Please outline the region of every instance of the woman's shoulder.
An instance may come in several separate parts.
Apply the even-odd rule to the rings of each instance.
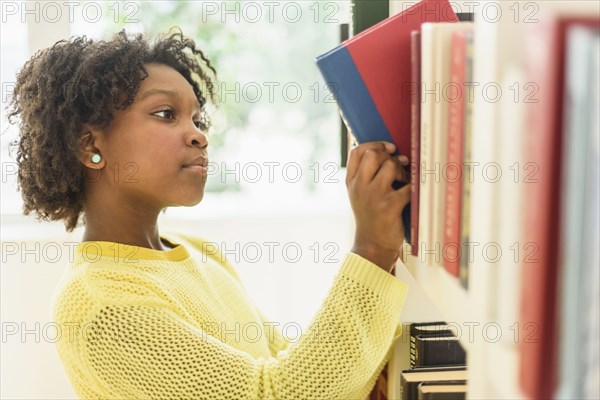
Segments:
[[[161,293],[164,282],[161,278],[169,269],[166,263],[154,260],[140,259],[128,255],[103,254],[96,250],[78,248],[73,259],[64,271],[53,292],[51,304],[52,313],[54,320],[82,321],[88,315],[93,314],[98,307],[102,308],[109,304],[135,304],[156,297]],[[93,242],[87,247],[93,247]]]

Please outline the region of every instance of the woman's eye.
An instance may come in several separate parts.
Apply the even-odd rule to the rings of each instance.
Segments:
[[[163,110],[161,110],[154,113],[152,114],[155,115],[162,117],[160,118],[173,119],[174,114],[173,110],[167,109]]]

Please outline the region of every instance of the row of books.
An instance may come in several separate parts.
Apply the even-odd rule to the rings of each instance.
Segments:
[[[397,15],[389,18],[365,30],[345,41],[339,46],[316,58],[317,65],[337,102],[342,119],[352,135],[360,143],[375,141],[395,142],[398,154],[410,155],[411,141],[411,100],[403,94],[410,88],[411,78],[411,56],[410,35],[412,31],[419,31],[424,22],[457,22],[458,18],[452,9],[448,0],[423,0]],[[412,235],[411,224],[412,204],[403,211],[402,216],[406,237],[409,241]],[[394,188],[400,188],[402,184],[396,184]]]
[[[470,164],[469,155],[470,133],[473,102],[468,96],[473,79],[473,24],[469,22],[453,23],[424,23],[422,29],[411,33],[413,86],[417,89],[411,92],[412,110],[411,121],[412,147],[411,152],[413,173],[411,201],[413,205],[411,251],[414,256],[420,256],[424,263],[430,265],[443,265],[449,273],[458,277],[460,272],[461,283],[467,288],[468,282],[468,257],[461,244],[469,241],[469,179],[463,179],[467,172],[464,167]]]
[[[467,23],[423,23],[420,33],[412,31],[412,82],[421,85],[420,96],[412,95],[412,161],[418,167],[413,184],[412,253],[429,265],[441,264],[467,288],[470,268],[492,268],[488,280],[499,283],[485,295],[493,297],[494,311],[488,315],[502,326],[521,326],[521,339],[504,338],[502,342],[518,347],[518,388],[527,398],[600,398],[600,351],[597,339],[600,335],[599,233],[600,141],[599,105],[600,71],[600,6],[589,4],[583,6],[573,3],[572,7],[547,4],[540,11],[536,23],[521,24],[521,54],[504,53],[509,60],[496,60],[505,71],[494,84],[506,91],[495,107],[496,130],[473,132],[472,114],[477,102],[495,103],[495,99],[468,96],[470,83],[484,85],[474,75],[473,28]],[[478,161],[480,166],[493,163],[506,177],[479,184],[477,202],[488,200],[487,212],[477,212],[480,204],[472,202],[472,177],[477,174],[467,168]],[[505,257],[480,255],[470,259],[467,243],[483,239],[471,233],[472,226],[483,223],[488,231],[488,243],[505,252]],[[505,95],[514,86],[525,89],[519,96]],[[431,93],[435,87],[443,88],[437,99]],[[452,88],[463,89],[462,95],[452,92]],[[473,135],[477,135],[478,146],[473,144]],[[424,249],[433,254],[419,254]],[[491,370],[495,361],[489,360]]]
[[[489,164],[496,163],[509,178],[493,182],[476,182],[470,187],[471,235],[480,242],[494,244],[505,253],[502,257],[485,258],[480,255],[468,263],[470,279],[478,271],[473,284],[486,286],[484,302],[489,306],[485,318],[503,327],[515,327],[516,334],[503,335],[497,344],[490,344],[485,376],[494,377],[496,369],[513,368],[520,397],[529,398],[591,399],[600,398],[599,325],[600,308],[599,265],[599,152],[599,57],[600,5],[588,2],[540,2],[535,23],[507,23],[503,26],[476,31],[477,35],[495,32],[501,35],[493,50],[486,53],[483,41],[476,45],[478,70],[475,79],[482,82],[494,81],[503,89],[518,84],[520,88],[528,88],[518,100],[506,95],[496,103],[478,98],[474,101],[475,129],[471,131],[471,160]],[[515,361],[499,365],[498,359],[507,360],[515,355]],[[511,166],[518,166],[519,175],[515,175]]]
[[[414,323],[410,325],[410,368],[401,372],[401,392],[402,400],[418,399],[423,400],[454,400],[465,399],[467,388],[466,354],[458,339],[454,330],[444,322],[431,322],[427,323]]]
[[[398,152],[410,156],[412,173],[412,201],[402,214],[406,239],[411,243],[413,255],[417,255],[420,246],[426,255],[431,248],[434,255],[428,258],[435,261],[443,255],[449,271],[458,276],[459,255],[454,254],[461,246],[451,245],[459,242],[460,226],[469,226],[461,221],[461,204],[458,199],[463,190],[460,177],[446,188],[445,179],[440,176],[448,158],[448,150],[452,161],[463,155],[461,139],[464,135],[464,128],[471,125],[464,119],[471,110],[466,103],[464,85],[471,82],[467,59],[468,46],[472,43],[472,23],[459,21],[472,19],[473,14],[456,15],[447,0],[423,0],[402,12],[383,21],[344,41],[341,45],[317,58],[317,64],[338,103],[341,116],[351,133],[359,143],[374,141],[390,141],[396,144]],[[461,92],[452,95],[457,101],[449,102],[445,97],[451,78],[455,80],[453,87]],[[451,76],[451,47],[462,50],[463,57],[454,57]],[[432,174],[427,174],[429,169],[437,170]],[[353,18],[354,24],[358,24],[359,18]],[[463,33],[453,38],[453,32]],[[449,129],[454,133],[449,140]],[[462,282],[467,282],[465,273]],[[360,2],[354,2],[357,9]]]
[[[559,11],[561,1],[543,3],[534,23],[497,23],[495,27],[480,25],[493,41],[487,50],[470,23],[460,22],[445,0],[424,0],[365,31],[316,60],[339,105],[343,120],[359,143],[377,140],[393,141],[401,154],[410,154],[413,170],[410,233],[411,252],[431,267],[444,268],[467,288],[470,283],[487,288],[477,291],[478,300],[486,305],[483,318],[504,327],[515,327],[515,335],[503,335],[498,344],[489,345],[491,353],[501,350],[504,361],[510,351],[518,355],[515,366],[520,393],[529,398],[600,398],[598,342],[600,293],[599,282],[599,166],[598,33],[600,29],[598,4],[575,2]],[[471,161],[499,165],[506,178],[495,183],[465,180],[473,171],[460,170],[461,179],[449,179],[450,165],[469,166]],[[504,96],[499,102],[466,96],[473,80],[500,86],[508,92],[516,83],[520,97]],[[463,245],[471,240],[495,245],[505,252],[503,257],[467,259]],[[490,357],[488,370],[494,371],[496,360]],[[448,89],[437,96],[432,91],[437,87]],[[463,88],[462,96],[457,96],[453,88]]]
[[[418,195],[418,234],[412,237],[412,253],[434,267],[439,261],[418,253],[423,249],[430,251],[440,244],[443,251],[433,251],[448,273],[459,277],[462,285],[468,287],[470,268],[489,269],[488,281],[497,283],[485,295],[492,297],[493,310],[487,316],[504,327],[519,326],[521,336],[504,335],[499,346],[516,347],[519,391],[527,398],[600,399],[600,351],[597,339],[600,335],[599,233],[600,141],[599,105],[600,71],[600,23],[598,4],[594,13],[573,5],[572,9],[549,6],[540,12],[536,23],[523,24],[518,40],[522,40],[522,52],[511,56],[521,62],[499,60],[505,71],[495,84],[505,90],[514,86],[528,89],[519,98],[505,95],[495,107],[496,129],[486,132],[473,132],[472,115],[478,101],[493,101],[466,96],[441,95],[439,102],[423,97],[432,86],[469,88],[474,79],[473,33],[468,24],[422,24],[421,33],[413,33],[413,44],[421,37],[420,76],[412,79],[422,85],[420,98],[413,102],[422,108],[413,118],[413,160],[420,156],[419,166],[436,172],[458,166],[456,174],[463,179],[450,179],[450,173],[435,181],[421,169],[412,184]],[[476,162],[496,165],[506,176],[502,180],[479,183],[477,203],[473,203],[469,166]],[[505,257],[480,255],[470,259],[466,244],[483,239],[470,231],[477,224],[484,224],[489,244],[505,252]],[[490,371],[498,367],[491,357],[487,364]],[[489,202],[482,213],[478,209],[483,199]],[[418,65],[418,53],[414,50],[412,61]],[[477,146],[473,144],[473,135],[478,135]]]

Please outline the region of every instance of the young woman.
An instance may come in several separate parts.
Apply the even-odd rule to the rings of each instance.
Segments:
[[[251,301],[232,265],[211,245],[199,237],[178,232],[159,232],[157,217],[168,206],[194,206],[202,200],[207,177],[208,154],[206,104],[215,98],[209,89],[217,78],[214,68],[193,41],[176,32],[151,44],[141,35],[129,36],[123,31],[107,41],[93,41],[82,37],[60,42],[35,54],[19,72],[9,115],[18,118],[21,132],[17,153],[19,187],[23,195],[25,215],[33,212],[39,219],[64,221],[68,231],[75,229],[81,216],[86,229],[72,264],[68,266],[53,299],[53,317],[63,333],[57,344],[58,354],[76,393],[82,398],[107,399],[364,399],[391,354],[391,347],[400,334],[399,318],[408,287],[388,273],[398,259],[403,238],[401,212],[409,197],[409,186],[393,191],[390,182],[402,179],[404,158],[393,156],[394,144],[379,142],[362,144],[351,151],[345,181],[357,225],[352,251],[346,254],[327,296],[308,329],[292,342],[286,340],[276,323],[269,322]]]

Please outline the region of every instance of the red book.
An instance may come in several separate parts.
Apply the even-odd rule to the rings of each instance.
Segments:
[[[463,151],[466,95],[465,90],[466,48],[467,41],[466,32],[457,31],[452,34],[451,50],[450,81],[447,93],[449,103],[448,146],[446,171],[445,214],[443,260],[443,264],[446,270],[451,274],[458,277],[461,253],[461,246],[460,242],[461,234],[460,228],[461,214],[461,199],[463,168]]]
[[[391,141],[395,143],[398,151],[402,154],[409,154],[411,142],[410,129],[411,120],[410,99],[407,92],[411,82],[410,61],[411,54],[410,37],[411,30],[420,30],[423,22],[457,22],[458,18],[454,12],[448,0],[422,0],[403,11],[386,19],[345,41],[338,46],[316,58],[317,65],[328,85],[350,130],[359,143],[374,141]]]
[[[416,30],[411,32],[411,88],[410,92],[411,98],[411,183],[411,216],[410,220],[411,226],[411,255],[418,256],[419,209],[419,194],[420,172],[420,127],[421,79],[421,32]]]
[[[520,337],[520,383],[523,393],[531,399],[554,398],[557,383],[557,303],[558,251],[560,243],[560,222],[562,146],[567,138],[563,137],[563,115],[562,111],[564,86],[565,31],[571,25],[578,24],[600,28],[599,18],[578,18],[555,15],[540,15],[538,23],[526,24],[525,49],[528,82],[535,83],[536,93],[531,93],[528,103],[527,127],[525,141],[525,155],[524,222],[522,247],[523,253]]]

